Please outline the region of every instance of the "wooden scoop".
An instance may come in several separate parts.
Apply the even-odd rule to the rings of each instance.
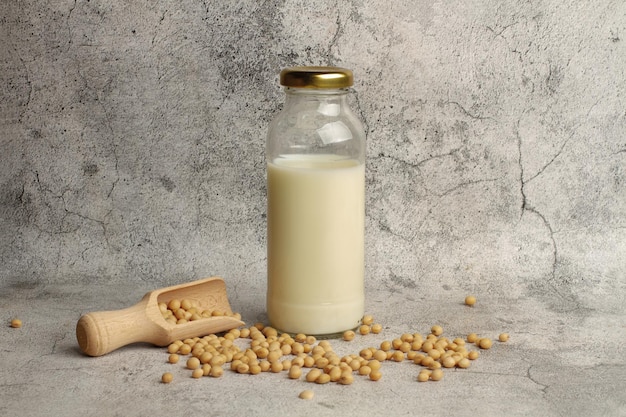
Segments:
[[[245,325],[242,321],[230,316],[217,316],[176,324],[169,323],[163,317],[158,305],[162,302],[167,303],[173,299],[187,299],[194,302],[203,310],[216,311],[232,314],[226,291],[226,286],[222,278],[210,277],[201,280],[160,289],[148,292],[137,305],[121,310],[94,312],[83,315],[77,323],[76,334],[79,346],[84,353],[91,356],[101,356],[125,345],[138,342],[146,342],[161,346],[165,346],[177,340],[226,331]]]

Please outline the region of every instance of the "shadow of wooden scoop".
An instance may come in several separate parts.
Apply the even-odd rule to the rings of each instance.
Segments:
[[[80,318],[76,327],[76,335],[81,351],[90,356],[100,356],[131,343],[145,342],[164,347],[174,341],[226,331],[245,325],[242,321],[228,315],[208,317],[179,324],[167,322],[163,317],[158,304],[162,302],[167,303],[174,298],[180,300],[187,299],[196,303],[201,310],[218,311],[232,315],[226,292],[226,286],[222,278],[211,277],[196,281],[155,290],[147,293],[138,304],[125,309],[87,313]]]

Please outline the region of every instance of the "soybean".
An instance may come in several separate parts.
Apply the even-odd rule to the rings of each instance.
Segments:
[[[352,373],[345,372],[343,373],[342,373],[340,378],[338,382],[343,385],[349,385],[353,383],[354,379]]]
[[[183,343],[179,348],[178,352],[183,355],[188,355],[191,351],[191,347],[187,344]]]
[[[469,295],[465,297],[465,303],[467,306],[471,306],[475,305],[476,301],[477,301],[475,296],[471,295]]]
[[[372,371],[377,371],[381,368],[381,364],[379,360],[373,359],[374,360],[370,360],[367,364]]]
[[[309,371],[305,378],[307,382],[314,382],[322,373],[322,371],[321,370],[317,368],[314,368],[310,371]]]
[[[369,366],[365,365],[363,366],[361,366],[358,371],[359,375],[367,376],[368,375],[372,372],[372,370]]]
[[[314,395],[314,392],[311,390],[304,390],[299,394],[299,398],[307,400],[309,400],[313,399]]]
[[[194,370],[200,367],[200,361],[199,359],[195,357],[192,357],[188,359],[186,365],[188,369],[193,370]]]
[[[458,362],[457,366],[460,368],[464,368],[465,369],[470,367],[470,360],[467,358],[463,358]]]
[[[212,377],[221,377],[223,374],[223,368],[220,366],[211,366],[211,369],[209,375]]]
[[[429,380],[431,375],[431,374],[429,371],[423,370],[419,372],[417,379],[420,382],[425,382]]]
[[[381,362],[385,360],[386,360],[387,356],[386,352],[385,352],[382,350],[376,350],[373,355],[373,358],[378,361]]]
[[[270,371],[273,373],[278,373],[282,371],[283,371],[283,364],[280,362],[276,361],[276,362],[271,363]]]
[[[381,379],[382,377],[382,373],[379,371],[378,370],[370,372],[369,377],[369,379],[373,381],[377,381]]]
[[[443,332],[443,331],[442,327],[438,325],[433,325],[431,329],[431,333],[436,336],[440,336]]]
[[[329,382],[330,382],[330,375],[325,373],[323,373],[319,375],[315,381],[315,383],[320,384],[325,384]]]
[[[444,358],[441,363],[443,367],[448,368],[453,368],[456,364],[456,362],[453,357],[449,356],[448,356]]]
[[[475,343],[478,339],[478,337],[476,333],[471,333],[467,335],[466,339],[468,343]]]
[[[382,343],[381,341],[380,350],[381,350],[385,352],[391,351],[392,345],[390,341],[383,341]]]
[[[342,373],[342,369],[338,366],[334,366],[326,373],[328,373],[332,382],[336,382],[340,380]]]
[[[478,346],[482,349],[490,349],[492,345],[492,343],[491,339],[487,338],[481,338],[478,342]]]
[[[444,374],[442,370],[440,369],[437,369],[433,370],[430,376],[430,379],[434,381],[438,381],[442,379]]]
[[[288,375],[290,379],[298,379],[301,377],[302,373],[301,367],[300,367],[296,365],[292,365],[289,371]]]
[[[236,372],[240,374],[245,374],[249,373],[250,368],[249,365],[248,365],[244,363],[239,363],[236,368]]]

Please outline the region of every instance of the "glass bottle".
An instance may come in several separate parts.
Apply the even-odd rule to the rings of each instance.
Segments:
[[[333,67],[295,67],[284,69],[280,75],[280,82],[286,94],[285,106],[270,125],[266,143],[267,179],[267,314],[271,325],[283,332],[322,336],[334,335],[358,327],[364,311],[364,241],[365,135],[361,123],[348,106],[349,87],[353,85],[353,73],[348,69]]]

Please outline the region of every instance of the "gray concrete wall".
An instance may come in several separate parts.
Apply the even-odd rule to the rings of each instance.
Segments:
[[[576,307],[620,310],[626,291],[626,3],[619,1],[337,1],[213,1],[3,0],[0,9],[0,279],[18,285],[37,283],[129,283],[147,281],[155,287],[220,274],[235,288],[265,289],[265,188],[264,141],[268,122],[282,105],[282,94],[276,78],[281,68],[292,65],[329,64],[352,68],[356,78],[353,105],[367,128],[367,287],[440,297],[452,288],[513,298],[534,295],[562,310]]]

